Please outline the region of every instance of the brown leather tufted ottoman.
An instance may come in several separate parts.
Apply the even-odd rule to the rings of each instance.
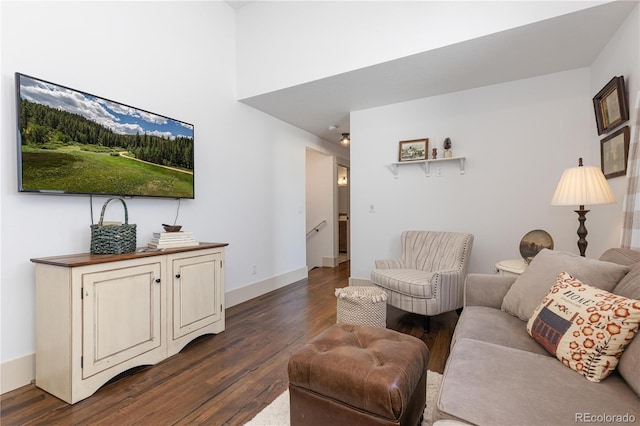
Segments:
[[[426,400],[426,379],[429,354],[427,346],[417,338],[384,328],[343,324],[336,324],[327,329],[304,345],[292,355],[288,365],[291,425],[322,425],[337,424],[353,426],[360,425],[417,425],[421,422]]]

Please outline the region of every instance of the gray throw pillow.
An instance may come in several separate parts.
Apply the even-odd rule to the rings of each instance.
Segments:
[[[617,284],[631,268],[609,262],[585,258],[573,253],[543,249],[534,258],[526,269],[516,280],[503,299],[502,310],[515,316],[527,322],[536,308],[547,294],[561,272],[566,272],[586,284],[611,292]]]
[[[614,294],[626,297],[632,299],[640,300],[640,262],[631,267],[631,269],[625,276],[618,284],[615,288],[613,292]]]
[[[638,374],[638,365],[640,365],[640,340],[637,334],[624,351],[617,367],[619,373],[631,387],[640,398],[640,374]]]
[[[617,368],[619,373],[634,390],[639,397],[640,395],[640,375],[638,372],[638,367],[640,364],[640,339],[637,334],[627,347],[621,357]],[[614,294],[626,297],[632,299],[640,300],[640,263],[636,263],[615,288],[613,292]]]

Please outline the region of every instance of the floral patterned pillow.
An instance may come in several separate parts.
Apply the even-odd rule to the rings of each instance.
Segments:
[[[583,375],[590,381],[599,382],[613,372],[624,350],[638,331],[640,319],[640,301],[619,296],[585,284],[565,272],[558,274],[557,280],[527,323],[527,332],[549,352],[554,355],[567,366]]]

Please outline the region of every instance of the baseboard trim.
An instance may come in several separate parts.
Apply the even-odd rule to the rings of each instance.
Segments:
[[[339,262],[338,263],[338,258],[334,257],[323,257],[322,260],[322,266],[324,267],[328,267],[332,268],[338,266]]]
[[[0,394],[3,394],[29,384],[35,379],[35,353],[33,353],[22,357],[6,361],[0,364]]]
[[[371,286],[373,285],[370,279],[359,278],[349,277],[349,286]]]
[[[308,270],[306,266],[299,269],[295,270],[276,276],[268,278],[264,280],[253,283],[243,287],[225,292],[225,298],[226,306],[230,307],[249,300],[267,293],[274,290],[284,287],[308,277]]]

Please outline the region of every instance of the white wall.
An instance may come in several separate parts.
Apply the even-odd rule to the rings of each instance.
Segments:
[[[630,120],[609,132],[598,136],[595,118],[592,127],[592,140],[591,147],[596,158],[600,159],[600,141],[623,126],[629,125],[632,130],[638,115],[637,111],[640,94],[640,6],[636,6],[630,15],[595,60],[591,67],[591,93],[594,97],[614,76],[624,76],[630,113]],[[625,175],[608,180],[616,196],[619,206],[623,205],[627,182]],[[622,229],[624,216],[622,212],[612,219],[616,229]],[[609,242],[612,247],[620,244],[620,233],[612,233]]]
[[[226,257],[226,292],[235,291],[262,282],[275,282],[274,277],[306,277],[305,237],[305,146],[316,146],[326,151],[326,145],[315,137],[236,101],[235,13],[225,2],[1,2],[1,9],[0,140],[1,200],[1,346],[0,359],[2,363],[31,356],[34,350],[34,268],[29,258],[89,251],[89,198],[23,194],[17,193],[14,72],[21,72],[195,124],[195,147],[196,199],[182,201],[179,221],[186,230],[193,230],[200,241],[229,242]],[[130,222],[138,225],[138,245],[144,245],[161,224],[174,219],[177,201],[135,198],[128,200]],[[105,199],[94,199],[94,209],[99,210]],[[252,275],[252,264],[257,265],[257,275]],[[117,208],[111,209],[115,218],[119,213]],[[256,296],[250,290],[245,297]]]
[[[483,1],[289,1],[281,2],[259,1],[244,7],[238,11],[238,94],[241,99],[253,96],[423,52],[598,5],[607,2],[597,1],[509,1],[505,2]]]
[[[351,275],[355,280],[368,279],[375,259],[400,256],[399,235],[403,229],[428,229],[472,232],[476,236],[469,272],[492,273],[495,261],[519,257],[518,242],[527,231],[538,228],[547,230],[554,237],[556,249],[577,253],[577,216],[571,208],[550,206],[549,202],[562,171],[577,164],[577,157],[583,157],[586,165],[600,166],[600,138],[596,130],[592,98],[614,75],[625,75],[631,108],[637,107],[640,82],[640,6],[636,7],[589,69],[581,69],[357,112],[351,113],[352,251]],[[397,141],[429,136],[441,151],[443,138],[452,137],[454,154],[467,156],[466,175],[460,176],[454,164],[443,165],[443,177],[425,178],[421,169],[415,166],[401,166],[398,180],[394,180],[386,165],[397,159]],[[621,177],[608,180],[619,202],[614,205],[588,206],[592,211],[587,215],[588,241],[587,257],[598,257],[606,248],[620,245],[623,203],[626,181]]]
[[[593,119],[589,68],[571,71],[355,112],[351,114],[352,238],[352,278],[368,279],[375,259],[400,256],[399,236],[402,230],[419,229],[471,232],[476,235],[469,272],[491,273],[496,261],[519,257],[519,241],[529,230],[544,229],[552,235],[557,249],[577,252],[577,215],[568,207],[551,206],[550,201],[563,169],[577,165],[578,157],[583,157],[586,165],[600,165],[593,149]],[[397,159],[398,141],[427,137],[441,153],[444,138],[451,137],[454,155],[467,157],[465,174],[461,176],[455,163],[441,164],[443,176],[426,178],[421,168],[414,165],[402,166],[396,180],[387,165]],[[620,233],[615,221],[622,207],[618,206],[593,206],[587,220],[589,247],[586,255],[597,258],[611,243],[611,233]],[[370,205],[374,205],[375,213],[369,213]]]

